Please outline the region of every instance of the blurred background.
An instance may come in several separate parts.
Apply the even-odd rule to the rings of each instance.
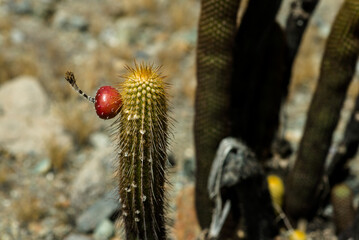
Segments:
[[[169,178],[172,185],[168,190],[170,203],[169,216],[170,237],[174,239],[195,239],[200,233],[196,220],[193,204],[194,156],[193,136],[192,132],[196,81],[195,74],[195,54],[200,0],[0,0],[0,239],[56,239],[79,240],[102,239],[121,239],[121,225],[115,220],[118,213],[114,150],[110,136],[112,120],[103,121],[97,117],[93,106],[77,94],[63,78],[67,70],[73,71],[82,90],[92,96],[101,85],[115,85],[122,81],[120,76],[126,73],[124,66],[143,61],[163,66],[162,71],[170,85],[171,116],[175,119],[170,149],[171,163]],[[285,120],[281,130],[296,150],[302,134],[307,109],[318,77],[320,63],[326,39],[342,0],[327,0],[320,2],[307,29],[295,63],[289,98],[284,108]],[[359,90],[358,72],[350,88],[334,140],[339,141]],[[290,0],[284,0],[277,19],[283,26],[288,15]],[[352,171],[359,174],[359,157],[350,162]]]

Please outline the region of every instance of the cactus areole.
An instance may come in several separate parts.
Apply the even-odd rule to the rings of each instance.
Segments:
[[[129,74],[125,76],[125,80],[120,86],[120,91],[123,101],[118,120],[114,123],[116,133],[115,140],[118,145],[118,166],[119,188],[120,201],[122,205],[122,217],[125,227],[126,235],[126,239],[166,239],[165,219],[164,212],[165,202],[164,187],[166,180],[165,176],[167,156],[166,150],[168,143],[168,120],[167,111],[168,107],[166,90],[167,86],[159,72],[159,68],[142,64],[140,65],[135,64],[135,68],[127,67]]]

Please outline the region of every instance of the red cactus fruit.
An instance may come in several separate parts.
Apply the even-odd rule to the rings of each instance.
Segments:
[[[110,86],[104,86],[100,88],[99,88],[96,94],[95,101],[94,105],[95,105],[96,112],[99,117],[103,119],[109,119],[115,117],[118,113],[122,105],[122,99],[118,91],[114,88]]]
[[[112,118],[116,116],[120,110],[122,105],[122,99],[120,93],[114,88],[110,86],[104,86],[99,89],[96,94],[96,97],[94,98],[90,96],[85,93],[77,86],[76,82],[76,78],[72,72],[68,71],[65,75],[65,78],[70,84],[74,89],[76,91],[90,102],[94,103],[97,115],[103,119],[108,119]]]

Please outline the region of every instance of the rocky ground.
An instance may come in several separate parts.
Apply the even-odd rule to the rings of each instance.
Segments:
[[[114,85],[121,81],[118,75],[125,74],[124,64],[132,65],[134,60],[151,62],[157,65],[163,65],[163,71],[171,85],[171,115],[175,118],[170,151],[174,164],[170,169],[170,181],[174,184],[170,190],[170,217],[171,239],[195,239],[199,234],[193,208],[194,155],[192,130],[195,83],[195,48],[197,36],[197,21],[199,13],[199,0],[102,0],[0,0],[0,240],[23,239],[59,239],[74,240],[107,239],[117,240],[121,239],[121,225],[115,221],[118,210],[114,172],[114,156],[110,133],[111,120],[105,121],[98,119],[92,106],[74,92],[64,79],[64,74],[68,69],[74,72],[82,89],[91,95],[102,85]],[[287,116],[286,124],[282,131],[295,149],[300,139],[305,119],[305,115],[318,74],[321,55],[331,23],[341,1],[329,0],[320,5],[311,23],[296,62],[289,100],[284,109]],[[335,136],[337,142],[340,138],[353,103],[353,98],[358,91],[357,77],[351,87],[343,112],[343,117]],[[287,12],[289,0],[285,0],[278,19],[283,25]],[[358,172],[359,157],[352,162],[354,172]]]

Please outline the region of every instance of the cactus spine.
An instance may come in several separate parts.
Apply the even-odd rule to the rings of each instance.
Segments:
[[[135,62],[135,68],[127,67],[129,72],[124,81],[120,87],[120,92],[123,98],[123,104],[119,118],[115,123],[117,129],[116,140],[118,143],[118,158],[119,164],[118,168],[120,201],[122,204],[122,213],[126,234],[126,239],[130,240],[137,239],[166,239],[166,235],[164,211],[164,203],[165,201],[164,190],[167,155],[166,151],[168,143],[168,118],[167,114],[168,104],[166,92],[167,86],[159,72],[159,68],[142,64],[138,65]]]

